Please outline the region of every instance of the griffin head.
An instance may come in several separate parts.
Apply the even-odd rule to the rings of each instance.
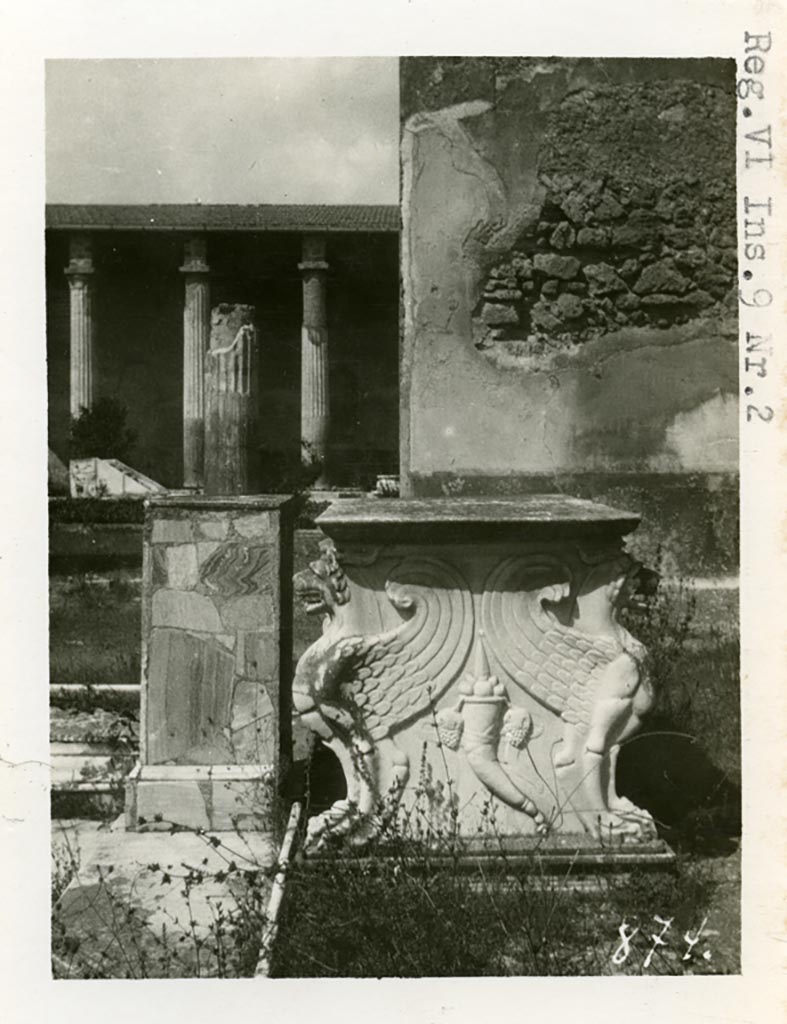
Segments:
[[[294,575],[294,586],[295,594],[303,603],[306,613],[310,615],[324,614],[333,615],[337,606],[345,604],[349,601],[349,592],[347,580],[337,559],[335,547],[330,540],[320,542],[321,556],[306,569]]]

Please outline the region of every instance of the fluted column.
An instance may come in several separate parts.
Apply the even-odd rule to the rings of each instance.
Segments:
[[[326,313],[326,277],[328,265],[325,259],[325,238],[321,235],[305,235],[303,239],[303,258],[299,266],[303,282],[302,356],[301,365],[301,441],[303,462],[310,465],[319,464],[320,474],[315,486],[327,487],[326,462],[330,421],[328,367],[328,341]]]
[[[180,269],[185,276],[183,322],[183,487],[196,489],[202,487],[204,472],[204,363],[210,335],[210,295],[209,268],[206,257],[206,239],[192,236],[184,244],[184,262]]]
[[[69,264],[65,269],[70,289],[70,413],[72,417],[78,417],[82,408],[91,409],[95,396],[93,296],[93,278],[94,270],[91,238],[84,235],[72,235],[69,241]]]

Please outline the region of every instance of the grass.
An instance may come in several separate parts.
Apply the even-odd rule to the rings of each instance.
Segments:
[[[342,856],[302,862],[291,870],[272,970],[274,977],[574,976],[578,975],[731,973],[738,969],[736,940],[711,938],[712,904],[717,884],[706,863],[680,858],[674,870],[599,877],[584,881],[570,871],[562,875],[544,874],[535,856],[531,861],[511,860],[504,853],[469,868],[457,855],[437,859],[431,846],[388,834],[361,855],[345,850]],[[664,946],[654,945],[652,934],[662,930],[656,918],[669,921]],[[690,951],[684,936],[700,933],[700,942]],[[618,953],[624,932],[628,939],[627,956]]]
[[[663,583],[643,604],[627,613],[627,626],[648,648],[657,701],[640,732],[622,748],[618,768],[619,789],[637,804],[648,808],[661,827],[660,832],[674,849],[708,855],[732,852],[740,837],[741,736],[739,645],[736,632],[699,627],[695,617],[695,597],[681,581]]]
[[[93,579],[82,575],[53,581],[50,588],[50,683],[92,686],[99,684],[138,684],[140,679],[140,583],[125,578]]]

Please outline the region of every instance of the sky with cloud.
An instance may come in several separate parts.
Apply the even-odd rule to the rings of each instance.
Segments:
[[[46,72],[46,133],[47,201],[61,203],[396,203],[398,199],[398,62],[392,58],[262,58],[256,59],[92,60],[48,60]]]

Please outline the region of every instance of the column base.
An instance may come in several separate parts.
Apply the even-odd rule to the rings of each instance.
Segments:
[[[271,831],[276,826],[278,806],[273,766],[259,765],[138,765],[126,780],[125,820],[128,831],[170,830],[175,826],[188,829],[214,831]]]

